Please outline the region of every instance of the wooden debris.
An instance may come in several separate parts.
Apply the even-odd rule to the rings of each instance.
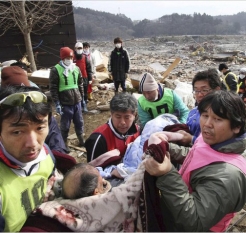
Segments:
[[[179,57],[175,59],[175,60],[167,69],[162,75],[163,78],[164,79],[160,80],[160,82],[164,82],[165,79],[174,68],[178,65],[181,60]]]
[[[78,147],[71,144],[68,144],[68,146],[75,149],[83,152],[87,152],[85,148],[83,147]]]
[[[105,111],[110,110],[110,106],[108,105],[101,105],[96,107],[98,108],[98,109],[102,111]]]

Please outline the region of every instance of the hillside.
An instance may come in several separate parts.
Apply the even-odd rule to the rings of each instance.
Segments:
[[[176,35],[237,35],[246,33],[246,12],[241,12],[234,15],[229,15],[211,16],[206,14],[194,13],[193,15],[179,14],[175,13],[170,15],[165,15],[156,20],[150,20],[146,19],[136,22],[134,22],[129,18],[122,14],[114,14],[93,10],[86,8],[74,7],[74,16],[77,38],[77,39],[98,40],[111,40],[118,36],[122,37],[123,39],[136,38],[142,38],[147,37],[169,35],[169,36]]]

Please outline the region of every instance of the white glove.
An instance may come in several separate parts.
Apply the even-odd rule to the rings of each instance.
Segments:
[[[92,84],[92,81],[89,81],[89,84]]]

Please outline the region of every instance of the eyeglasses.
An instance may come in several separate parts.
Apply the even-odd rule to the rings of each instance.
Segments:
[[[47,103],[47,96],[40,92],[36,91],[32,91],[28,92],[23,92],[12,94],[8,96],[0,101],[0,107],[2,108],[11,106],[13,107],[18,106],[22,106],[25,102],[27,97],[30,97],[31,101],[35,103]]]
[[[192,93],[196,95],[198,95],[200,93],[203,95],[205,95],[213,89],[205,89],[203,90],[194,90]]]

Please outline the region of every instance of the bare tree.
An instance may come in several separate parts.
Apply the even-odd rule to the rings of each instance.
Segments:
[[[48,31],[52,26],[52,25],[57,24],[59,19],[64,16],[72,12],[67,12],[66,4],[72,4],[71,1],[62,2],[50,0],[46,1],[32,1],[24,0],[22,1],[10,0],[8,1],[0,1],[0,27],[2,31],[1,37],[7,31],[11,29],[18,29],[23,35],[26,49],[26,53],[31,64],[30,66],[33,71],[37,70],[34,58],[31,39],[31,33],[36,34],[42,34]]]

